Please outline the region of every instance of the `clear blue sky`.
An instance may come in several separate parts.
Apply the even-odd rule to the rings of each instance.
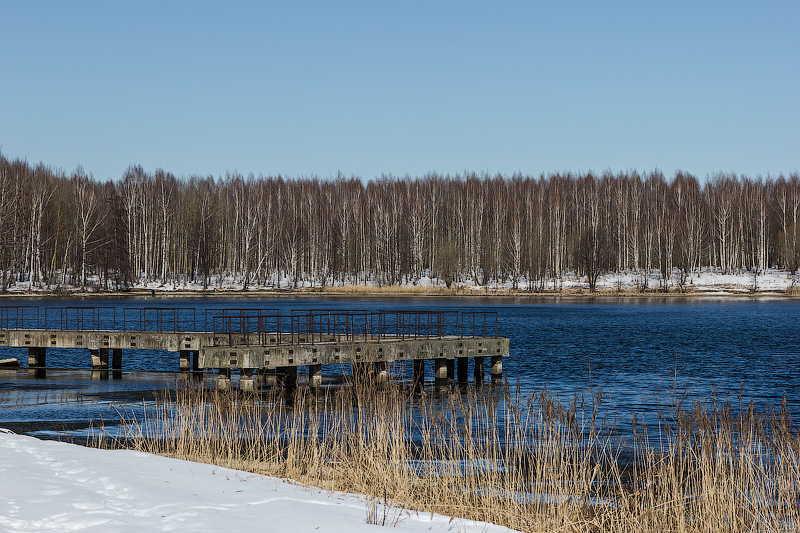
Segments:
[[[563,170],[661,170],[670,177],[679,168],[702,177],[721,170],[754,176],[794,172],[800,167],[800,2],[506,2],[368,1],[243,3],[165,2],[39,2],[0,0],[0,149],[9,158],[19,157],[72,171],[79,163],[97,179],[118,179],[130,163],[152,171],[159,167],[181,176],[226,173],[329,177],[339,172],[368,179],[381,175],[476,172],[537,174]]]

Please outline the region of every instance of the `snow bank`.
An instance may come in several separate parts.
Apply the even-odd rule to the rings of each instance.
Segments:
[[[607,272],[600,275],[597,280],[596,289],[600,291],[639,291],[645,288],[673,291],[716,294],[723,293],[787,292],[800,289],[800,273],[792,273],[778,269],[769,269],[755,276],[746,270],[733,274],[722,274],[718,270],[707,268],[690,273],[681,281],[681,271],[675,268],[669,276],[662,276],[658,269],[647,272],[643,271]],[[525,290],[536,288],[542,292],[559,292],[563,290],[589,290],[588,278],[569,271],[561,277],[529,282],[524,276],[514,282],[511,278],[490,280],[483,285],[470,278],[452,282],[452,288],[476,291],[504,292],[516,289]],[[314,279],[306,276],[296,281],[285,276],[273,276],[263,285],[254,280],[247,284],[247,291],[280,291],[318,289],[323,286],[334,289],[346,289],[354,287],[377,289],[384,287],[371,276],[360,275],[356,278],[343,281]],[[188,291],[212,293],[218,290],[227,291],[244,291],[244,285],[240,279],[234,276],[211,276],[209,286],[205,290],[202,284],[186,281],[175,282],[147,281],[142,279],[130,288],[138,290],[152,290],[161,293]],[[419,279],[403,281],[393,286],[408,289],[420,288],[436,290],[446,288],[446,282],[427,271]],[[48,292],[56,288],[48,285],[37,286],[26,281],[13,283],[8,289],[9,293]],[[89,292],[99,285],[99,281],[96,276],[89,278]],[[58,289],[68,292],[79,290],[73,286],[63,286]]]
[[[373,505],[367,497],[350,494],[333,494],[287,481],[229,469],[124,450],[101,450],[14,434],[0,428],[0,531],[100,531],[104,532],[179,531],[270,531],[293,532],[315,531],[340,532],[378,531],[379,526],[366,523]],[[509,531],[499,526],[389,508],[378,510],[377,521],[402,531],[475,532]]]

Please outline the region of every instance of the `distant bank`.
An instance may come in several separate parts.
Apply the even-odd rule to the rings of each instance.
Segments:
[[[84,290],[76,287],[63,287],[31,286],[27,283],[16,283],[0,296],[5,298],[42,296],[47,297],[136,296],[142,297],[171,296],[283,296],[424,297],[583,297],[588,296],[641,297],[756,296],[787,297],[800,297],[800,274],[793,274],[783,270],[770,270],[764,273],[743,272],[738,274],[728,274],[706,271],[690,276],[662,276],[657,273],[608,273],[599,276],[592,291],[585,276],[574,275],[542,280],[510,280],[478,284],[470,280],[450,283],[449,288],[443,281],[429,278],[394,285],[382,284],[371,281],[358,284],[283,279],[279,282],[268,285],[249,284],[228,280],[221,283],[216,280],[205,287],[195,283],[173,283],[145,282],[123,289],[105,289],[96,284]]]

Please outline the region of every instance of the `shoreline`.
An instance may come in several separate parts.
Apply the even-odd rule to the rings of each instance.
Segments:
[[[585,289],[573,288],[558,290],[532,291],[513,289],[487,289],[411,287],[401,287],[395,286],[379,287],[348,286],[331,288],[263,289],[244,290],[238,289],[215,289],[205,290],[183,289],[132,289],[125,291],[38,290],[32,291],[9,291],[0,293],[0,299],[27,298],[96,298],[119,297],[206,297],[215,298],[248,296],[259,297],[360,297],[383,298],[391,297],[406,298],[515,298],[548,299],[573,298],[578,299],[604,298],[645,299],[653,298],[672,299],[725,298],[735,299],[752,298],[800,299],[800,291],[757,290],[751,291],[737,287],[720,287],[715,289],[680,292],[651,289],[640,291],[632,289],[602,289],[591,292]]]

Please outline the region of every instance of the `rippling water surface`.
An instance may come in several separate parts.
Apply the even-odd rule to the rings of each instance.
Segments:
[[[800,411],[800,300],[770,299],[689,298],[685,299],[547,298],[258,298],[254,297],[212,298],[165,297],[161,298],[55,299],[27,299],[3,300],[2,305],[67,306],[194,307],[201,316],[204,309],[231,307],[294,309],[315,308],[385,310],[404,309],[497,310],[499,333],[511,339],[511,357],[503,362],[507,380],[524,394],[547,388],[563,398],[598,387],[603,390],[604,408],[626,415],[634,411],[652,419],[659,405],[671,404],[676,397],[691,400],[725,399],[755,403],[762,408],[774,408],[784,397],[793,414]],[[18,371],[0,370],[0,426],[39,435],[80,430],[103,421],[114,421],[120,409],[133,409],[152,398],[154,391],[172,385],[178,366],[178,355],[165,352],[124,352],[122,379],[106,379],[90,372],[88,350],[50,350],[47,357],[48,370],[46,379],[33,379],[24,368]],[[25,367],[28,358],[25,349],[0,349],[0,358],[17,357]]]

